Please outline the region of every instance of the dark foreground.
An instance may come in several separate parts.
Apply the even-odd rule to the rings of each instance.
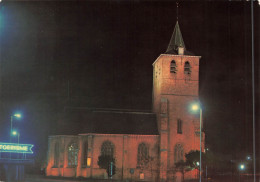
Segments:
[[[122,180],[104,180],[90,179],[78,178],[80,179],[72,178],[65,178],[51,177],[47,177],[40,175],[27,175],[25,181],[26,182],[84,182],[82,181],[89,182],[118,182]],[[251,176],[218,176],[213,179],[210,179],[207,180],[205,179],[201,181],[205,182],[253,182],[253,177]],[[200,180],[185,180],[185,182],[197,182]],[[256,182],[260,182],[260,178],[258,175],[256,179]],[[136,181],[132,181],[133,182],[138,182]],[[130,181],[128,181],[128,182],[132,182]]]

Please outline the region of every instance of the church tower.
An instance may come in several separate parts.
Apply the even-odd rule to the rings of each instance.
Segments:
[[[187,51],[183,40],[179,25],[177,20],[168,48],[165,53],[160,55],[153,64],[153,111],[157,116],[157,122],[160,135],[160,180],[165,180],[173,178],[169,171],[173,169],[175,163],[181,160],[185,160],[185,154],[193,150],[200,150],[199,114],[191,113],[190,108],[191,104],[198,101],[199,81],[199,62],[200,56],[196,56]]]

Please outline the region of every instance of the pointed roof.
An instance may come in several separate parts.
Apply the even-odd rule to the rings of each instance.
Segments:
[[[170,42],[166,51],[166,54],[177,54],[178,50],[178,47],[183,47],[185,51],[186,50],[184,42],[182,36],[178,22],[177,20],[171,39]]]

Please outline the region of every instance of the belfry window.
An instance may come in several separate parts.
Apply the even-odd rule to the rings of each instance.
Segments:
[[[181,119],[178,119],[177,122],[177,132],[178,134],[182,134],[182,124],[183,124]]]
[[[53,167],[58,167],[59,165],[59,144],[60,143],[56,142],[54,148],[54,163]]]
[[[101,155],[106,156],[114,157],[114,145],[113,143],[109,141],[105,141],[105,143],[104,141],[101,147]]]
[[[191,67],[189,62],[187,61],[186,60],[184,67],[184,73],[186,74],[190,74],[191,72]]]
[[[83,165],[86,166],[87,166],[88,154],[88,142],[86,142],[88,141],[84,142],[83,149]]]
[[[176,73],[177,69],[176,68],[176,63],[173,59],[170,64],[170,72],[172,73]]]
[[[184,155],[183,148],[181,144],[176,144],[174,150],[174,163],[176,163],[182,160],[185,160],[183,159]]]
[[[69,145],[68,148],[68,167],[73,167],[77,166],[78,162],[78,147],[77,143],[73,143]]]
[[[138,147],[137,160],[137,166],[139,166],[146,165],[148,161],[149,154],[149,150],[147,145],[145,143],[141,143],[141,145],[140,143]]]

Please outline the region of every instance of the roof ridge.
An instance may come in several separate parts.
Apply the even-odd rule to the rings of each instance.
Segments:
[[[66,106],[65,109],[78,109],[87,110],[91,110],[95,112],[104,112],[102,111],[107,112],[112,111],[117,112],[128,113],[126,112],[133,113],[140,113],[155,114],[150,110],[142,110],[132,109],[128,109],[112,108],[101,108],[85,107],[76,107]]]

